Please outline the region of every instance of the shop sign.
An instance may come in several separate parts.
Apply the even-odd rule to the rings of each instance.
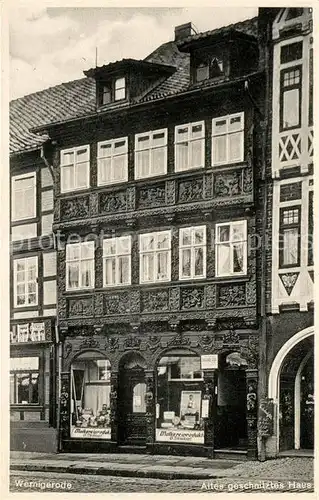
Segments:
[[[86,439],[111,439],[111,429],[109,428],[95,428],[89,427],[91,428],[76,427],[72,426],[71,429],[71,438]]]
[[[204,430],[172,429],[156,429],[156,441],[163,442],[176,442],[200,444],[204,444]]]
[[[206,355],[201,355],[201,369],[204,370],[218,369],[218,355],[216,354],[204,354]]]
[[[258,416],[258,429],[260,437],[267,437],[273,435],[274,417],[274,408],[273,399],[265,398],[260,401]]]
[[[46,340],[45,329],[45,322],[40,322],[38,323],[30,323],[20,324],[16,325],[14,329],[10,334],[10,343],[21,343],[38,342],[42,342]]]

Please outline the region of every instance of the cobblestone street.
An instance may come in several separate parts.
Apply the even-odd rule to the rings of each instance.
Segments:
[[[206,480],[199,479],[193,480],[166,480],[146,478],[132,478],[122,477],[72,474],[66,473],[62,474],[42,472],[30,472],[12,471],[10,478],[10,492],[68,492],[72,493],[79,492],[122,492],[177,493],[248,492],[262,492],[266,493],[275,492],[313,492],[313,459],[300,457],[279,459],[265,462],[248,462],[240,464],[233,468],[224,471],[224,477]]]

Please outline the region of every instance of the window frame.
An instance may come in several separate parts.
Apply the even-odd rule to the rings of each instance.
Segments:
[[[204,373],[199,364],[200,367],[199,372],[201,372],[201,377],[199,378],[194,378],[194,371],[192,371],[192,378],[181,377],[179,378],[172,378],[171,373],[172,369],[172,365],[170,363],[168,366],[168,381],[171,382],[178,382],[182,383],[186,381],[187,382],[202,382],[204,379]],[[199,362],[200,364],[200,357],[198,356],[185,356],[182,355],[178,357],[181,358],[199,358]]]
[[[18,258],[13,258],[13,287],[14,303],[14,307],[16,308],[37,307],[39,302],[38,283],[39,278],[38,271],[39,273],[38,255],[34,256]],[[27,265],[27,261],[34,261],[35,265],[35,272],[36,276],[34,280],[24,280],[24,284],[25,292],[24,291],[25,303],[23,304],[18,304],[17,300],[19,295],[17,292],[18,283],[17,278],[17,267],[19,262],[24,261],[25,268],[24,273],[27,274],[29,270],[29,265]],[[30,293],[25,291],[29,288],[28,287],[29,283],[35,283],[35,296],[36,298],[34,303],[30,304],[26,303]],[[23,282],[19,282],[20,286]]]
[[[85,242],[70,243],[66,245],[65,271],[65,288],[67,292],[82,290],[90,290],[94,289],[95,283],[95,241],[83,241]],[[68,278],[68,271],[70,263],[78,263],[79,267],[79,287],[69,287]],[[82,286],[82,277],[81,262],[91,261],[92,283],[88,286]],[[82,259],[81,256],[83,244],[92,247],[93,253],[93,257],[89,259],[90,258]],[[72,260],[68,258],[68,249],[72,246],[79,246],[80,250],[79,251],[79,259],[72,259]]]
[[[222,116],[213,118],[212,121],[211,151],[211,163],[212,167],[217,167],[217,166],[240,163],[244,161],[245,151],[245,113],[246,112],[242,111],[237,113],[233,113],[229,115]],[[217,137],[221,137],[226,135],[226,158],[224,161],[216,162],[214,160],[214,148],[215,150],[214,139]],[[230,159],[229,146],[229,139],[231,135],[240,133],[240,155],[238,159]],[[234,131],[229,131],[230,120],[236,117],[240,117],[240,122],[241,124],[239,129]],[[216,123],[222,120],[226,120],[226,126],[227,130],[222,133],[216,133]]]
[[[279,122],[280,132],[297,129],[301,127],[302,107],[302,77],[303,79],[302,70],[302,64],[290,66],[285,68],[280,71],[280,80],[279,103]],[[292,90],[299,90],[298,109],[298,122],[296,125],[285,127],[283,122],[284,116],[284,96],[285,92]],[[284,83],[284,78],[286,73],[290,73],[299,69],[300,75],[299,83],[285,86]]]
[[[132,267],[131,263],[132,257],[131,259],[132,249],[132,239],[131,235],[124,235],[126,236],[121,236],[110,238],[106,238],[103,240],[103,252],[102,256],[103,264],[103,287],[107,288],[111,288],[121,286],[131,285],[132,279]],[[106,283],[106,262],[108,258],[115,258],[115,270],[116,282],[112,284]],[[118,279],[119,273],[119,261],[120,257],[128,257],[128,281],[126,282],[120,283]],[[115,243],[115,254],[105,255],[104,250],[105,246],[104,243],[107,241],[112,241],[112,239]],[[129,242],[129,249],[127,253],[119,252],[117,251],[117,247],[122,239],[127,239]]]
[[[301,205],[292,205],[290,206],[280,207],[279,220],[279,236],[280,240],[279,249],[279,268],[282,269],[300,267],[301,251]],[[284,264],[284,242],[283,235],[285,229],[293,229],[298,228],[298,234],[297,257],[297,262],[292,264]],[[298,222],[296,223],[284,224],[283,220],[285,211],[292,211],[297,209],[298,213]]]
[[[97,142],[97,164],[98,182],[98,186],[101,186],[118,184],[129,181],[128,180],[128,136]],[[101,171],[100,160],[106,158],[111,158],[111,171],[113,174],[114,165],[113,167],[114,158],[119,156],[124,156],[125,165],[124,166],[125,171],[125,175],[123,179],[119,180],[112,180],[108,182],[101,182]],[[125,141],[125,153],[114,154],[115,150],[115,144],[119,142]],[[111,155],[107,156],[100,156],[101,147],[110,144],[111,146]]]
[[[219,278],[230,277],[243,276],[247,275],[248,263],[248,228],[247,219],[239,219],[241,220],[228,221],[215,224],[215,276]],[[237,272],[232,271],[227,273],[223,273],[219,272],[218,250],[218,246],[224,243],[228,243],[231,249],[232,263],[231,261],[232,270],[234,267],[233,248],[236,243],[245,243],[244,247],[243,256],[243,271]],[[220,242],[218,236],[219,228],[223,226],[229,226],[230,230],[230,238],[228,242]],[[233,232],[233,227],[240,224],[243,224],[244,230],[244,240],[233,240],[232,236]]]
[[[207,228],[205,224],[200,226],[194,226],[184,227],[179,229],[179,280],[194,280],[206,278],[206,270],[207,248]],[[203,274],[198,276],[195,275],[195,248],[203,248]],[[183,276],[183,250],[187,250],[185,249],[190,249],[191,256],[190,261],[190,276]],[[190,230],[191,236],[191,245],[183,245],[183,234],[185,230]],[[199,230],[199,229],[203,230],[203,244],[195,244],[195,232]]]
[[[11,181],[11,221],[14,222],[27,220],[37,218],[37,176],[35,171],[23,174],[12,176]],[[33,178],[33,191],[34,189],[33,197],[34,195],[33,204],[33,210],[32,215],[21,218],[18,217],[16,213],[15,204],[16,199],[15,182],[28,178]]]
[[[149,233],[145,233],[139,234],[139,280],[140,284],[164,283],[171,281],[171,260],[172,234],[171,230],[163,230]],[[142,239],[146,236],[155,238],[156,245],[157,247],[158,240],[158,236],[166,233],[169,237],[169,244],[167,249],[160,249],[156,248],[152,250],[142,251]],[[143,277],[144,272],[143,265],[143,255],[151,253],[154,255],[154,280],[145,280]],[[157,267],[158,261],[158,253],[162,253],[166,252],[168,256],[167,261],[167,279],[161,279],[155,278],[155,271]]]
[[[167,159],[168,137],[168,132],[166,127],[162,129],[153,130],[141,133],[135,134],[135,153],[134,151],[135,159],[135,179],[137,180],[155,177],[161,176],[167,174]],[[164,149],[164,168],[163,172],[157,173],[151,173],[152,163],[152,151],[157,149]],[[138,163],[138,153],[141,151],[149,151],[149,168],[148,175],[144,176],[141,175],[141,168]],[[160,133],[164,133],[164,145],[158,146],[153,146],[153,136]],[[146,148],[138,148],[138,139],[144,136],[149,136],[150,146]]]
[[[174,132],[174,168],[175,172],[183,172],[196,169],[205,168],[205,147],[206,141],[205,120],[200,120],[202,121],[191,122],[184,124],[176,125]],[[185,140],[178,141],[178,130],[182,128],[187,128],[187,143],[189,145],[191,142],[200,140],[202,145],[201,152],[201,158],[200,165],[195,165],[190,166],[190,152],[192,150],[188,147],[188,163],[186,168],[178,167],[177,162],[177,149],[179,144],[186,142]],[[191,139],[191,130],[193,127],[202,125],[202,134],[200,138]]]
[[[128,93],[127,82],[127,78],[124,74],[124,76],[119,76],[111,78],[108,80],[102,80],[99,82],[98,93],[98,103],[99,107],[109,106],[109,105],[127,100]],[[105,103],[103,101],[103,97],[106,92],[104,90],[105,88],[109,89],[110,101]],[[125,94],[123,98],[116,99],[116,92],[123,89],[125,90]],[[116,82],[123,79],[124,79],[124,87],[116,88]]]
[[[80,191],[85,190],[90,188],[90,160],[91,162],[90,153],[90,147],[89,143],[84,145],[78,146],[70,148],[62,149],[60,151],[60,191],[63,195],[63,193],[69,193],[75,191]],[[86,174],[86,186],[77,187],[75,183],[76,175],[76,165],[84,163],[88,164],[87,165]],[[74,186],[65,189],[63,180],[64,176],[64,167],[68,167],[73,166],[73,176]],[[76,153],[83,149],[87,149],[87,157],[88,159],[84,162],[76,162]],[[73,152],[74,158],[73,164],[63,163],[63,159],[65,155]]]
[[[38,369],[12,369],[14,370],[9,369],[10,385],[11,389],[11,377],[13,374],[13,387],[14,391],[13,396],[14,402],[11,402],[11,390],[10,393],[10,407],[21,407],[21,406],[25,407],[29,406],[36,407],[41,406],[41,398],[40,389],[41,381],[40,356],[27,356],[29,358],[34,358],[38,360]],[[17,388],[16,375],[19,374],[29,374],[29,399],[27,403],[17,402]],[[35,403],[30,402],[30,398],[32,386],[31,380],[33,374],[37,374],[38,390],[38,401]],[[26,356],[18,357],[16,356],[9,359],[22,359],[26,357]]]

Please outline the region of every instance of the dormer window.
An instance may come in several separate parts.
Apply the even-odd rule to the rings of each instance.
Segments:
[[[210,57],[207,61],[199,63],[196,69],[196,82],[200,82],[206,80],[220,77],[224,75],[224,69],[223,60],[219,57]]]
[[[122,78],[117,78],[110,82],[102,83],[100,90],[100,101],[99,103],[101,106],[126,99],[126,81],[125,77],[120,77]]]

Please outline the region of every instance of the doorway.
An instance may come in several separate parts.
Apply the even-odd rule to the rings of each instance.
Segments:
[[[241,451],[247,450],[247,432],[246,409],[246,373],[245,369],[246,363],[237,353],[233,353],[226,357],[224,365],[222,362],[220,369],[217,374],[217,398],[215,424],[215,448],[236,450]]]
[[[134,353],[125,357],[120,366],[119,375],[119,391],[118,404],[119,426],[119,444],[133,446],[144,446],[146,443],[146,409],[145,396],[146,392],[145,375],[145,361],[143,357]]]

